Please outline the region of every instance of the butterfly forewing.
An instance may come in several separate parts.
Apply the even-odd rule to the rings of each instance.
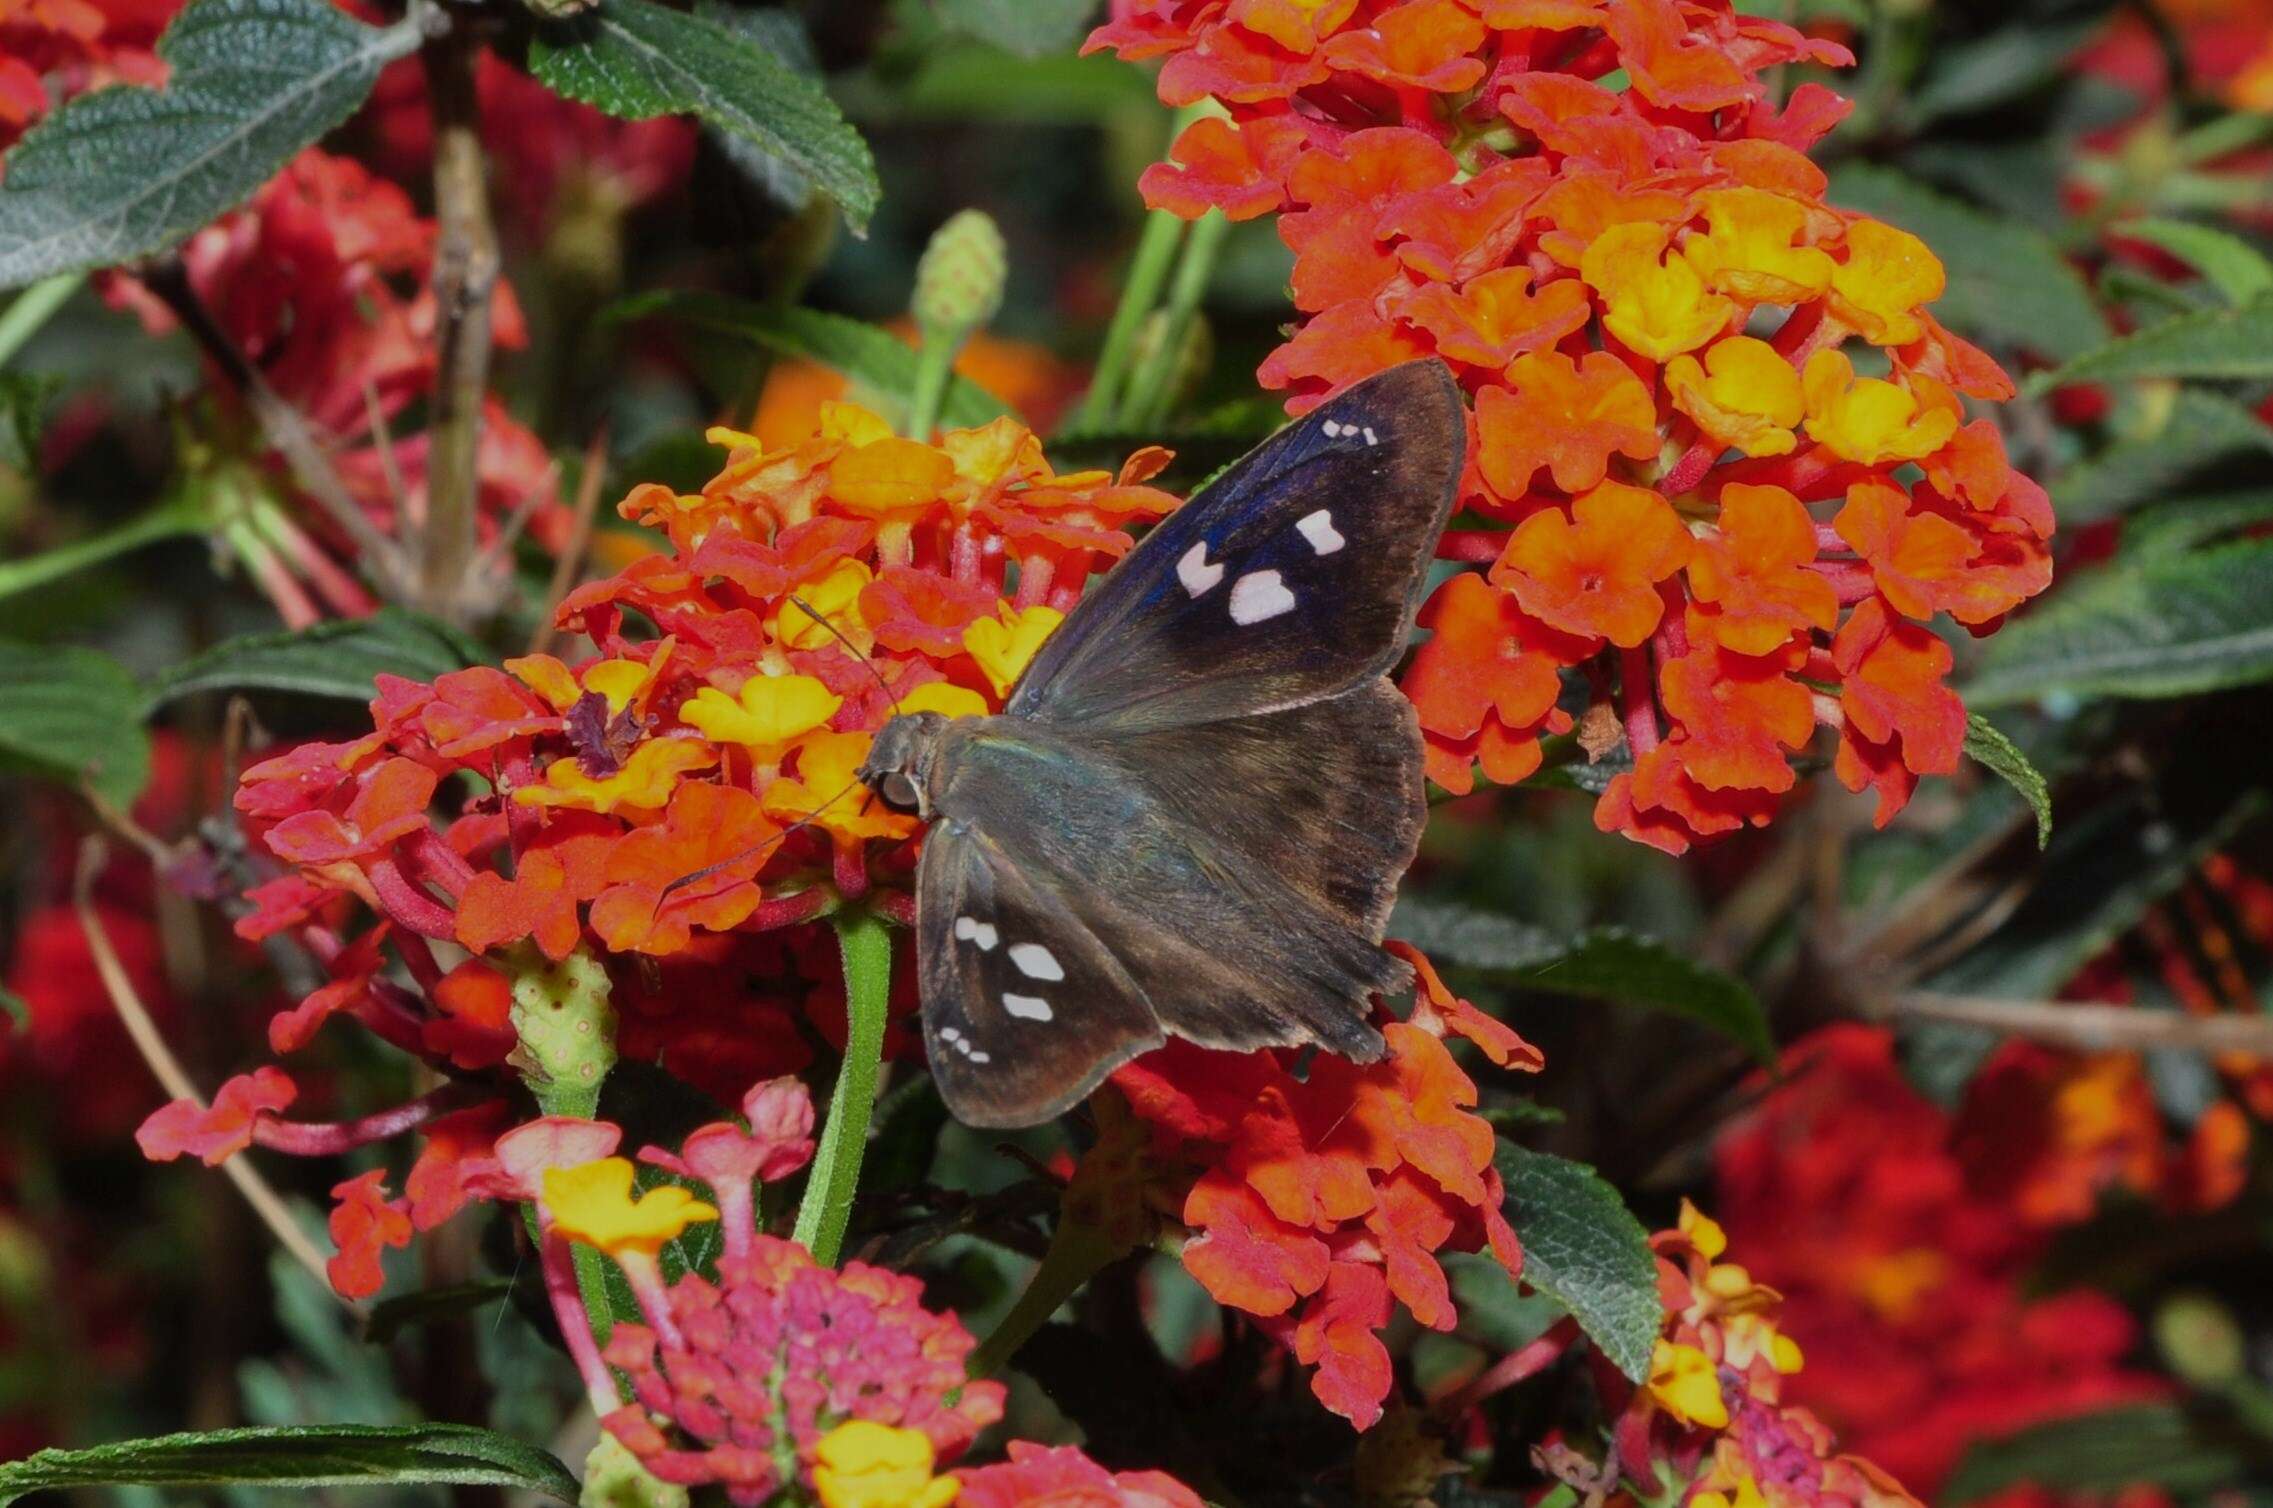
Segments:
[[[1103,719],[1128,728],[1214,720],[1266,711],[1338,694],[1384,672],[1400,651],[1434,546],[1450,511],[1461,465],[1464,427],[1457,387],[1441,362],[1402,365],[1354,387],[1265,442],[1152,532],[1079,607],[1037,657],[1006,711],[1064,727]]]
[[[950,819],[936,824],[927,836],[918,874],[919,958],[927,1055],[945,1101],[957,1118],[971,1125],[998,1127],[1030,1124],[1057,1114],[1085,1097],[1112,1067],[1163,1040],[1143,995],[1114,957],[1059,898],[1036,885],[988,838]]]

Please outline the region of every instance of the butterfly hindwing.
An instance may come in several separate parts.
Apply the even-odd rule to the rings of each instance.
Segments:
[[[1395,368],[1349,389],[1261,445],[1149,534],[1044,645],[1006,711],[1061,726],[1106,719],[1123,728],[1168,726],[1267,711],[1338,694],[1385,672],[1402,646],[1434,546],[1450,511],[1462,462],[1464,427],[1457,385],[1440,362],[1418,361]]]
[[[1164,1040],[1141,992],[1113,956],[1059,898],[1036,885],[988,838],[954,821],[941,821],[928,833],[918,873],[919,965],[927,1055],[948,1108],[966,1124],[993,1127],[1024,1125],[1054,1116],[1086,1096],[1112,1067]]]

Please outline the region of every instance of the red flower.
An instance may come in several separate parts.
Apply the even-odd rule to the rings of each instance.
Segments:
[[[1077,1446],[1046,1447],[1022,1440],[1009,1443],[1006,1463],[960,1470],[954,1474],[961,1485],[959,1501],[966,1508],[1202,1508],[1203,1501],[1196,1493],[1165,1473],[1154,1471],[1112,1472],[1090,1460]]]

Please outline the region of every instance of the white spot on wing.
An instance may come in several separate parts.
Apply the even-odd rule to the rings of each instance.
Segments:
[[[1285,587],[1278,570],[1267,570],[1244,575],[1233,582],[1229,605],[1230,616],[1237,625],[1248,626],[1284,614],[1296,606],[1295,596]]]
[[[1036,943],[1021,943],[1009,948],[1009,959],[1019,971],[1030,978],[1054,982],[1063,980],[1066,976],[1060,963],[1046,946]]]
[[[1310,545],[1316,555],[1323,556],[1336,552],[1345,546],[1347,540],[1335,529],[1329,509],[1320,509],[1298,520],[1295,527]]]
[[[1052,1019],[1053,1013],[1049,1003],[1043,998],[1005,992],[1001,998],[1003,1007],[1011,1016],[1039,1022],[1046,1022]]]
[[[1178,561],[1176,574],[1190,596],[1195,599],[1212,589],[1223,578],[1225,567],[1220,563],[1210,564],[1206,559],[1207,547],[1204,540],[1194,544]]]
[[[1371,427],[1367,426],[1363,430],[1365,442],[1369,447],[1379,444],[1377,435]]]
[[[1336,438],[1344,432],[1344,427],[1335,420],[1328,419],[1321,422],[1321,432],[1328,438]]]
[[[969,1051],[965,1054],[972,1064],[982,1065],[990,1061],[990,1055],[984,1051]]]
[[[954,935],[958,940],[974,942],[982,951],[991,951],[996,945],[999,933],[994,926],[969,916],[960,916],[954,925]]]

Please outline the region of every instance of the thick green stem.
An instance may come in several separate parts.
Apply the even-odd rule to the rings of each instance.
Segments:
[[[1103,432],[1111,427],[1137,338],[1166,281],[1187,223],[1167,211],[1154,211],[1149,214],[1102,347],[1074,429],[1083,432]]]
[[[59,274],[32,285],[19,294],[0,314],[0,366],[4,366],[47,322],[83,283],[85,274],[75,272]]]
[[[940,331],[924,331],[918,364],[902,430],[907,438],[929,443],[951,379],[961,337]]]
[[[602,1084],[615,1061],[615,1020],[607,972],[587,954],[577,953],[552,966],[528,950],[514,977],[512,1019],[520,1042],[514,1061],[543,1115],[592,1120],[598,1112]],[[604,1345],[618,1317],[607,1290],[605,1259],[599,1251],[580,1242],[571,1246],[578,1287],[596,1339]]]
[[[107,531],[23,559],[0,564],[0,599],[40,586],[158,541],[201,533],[208,523],[203,510],[190,503],[175,501]]]
[[[826,1266],[836,1264],[847,1231],[874,1108],[891,975],[891,938],[884,920],[869,911],[853,910],[840,913],[835,920],[844,962],[847,1002],[847,1039],[841,1067],[794,1230],[794,1238]]]
[[[1192,328],[1230,228],[1230,222],[1220,211],[1212,210],[1191,226],[1164,310],[1159,340],[1152,346],[1145,365],[1133,375],[1127,400],[1120,408],[1121,428],[1149,431],[1164,422],[1175,395],[1178,377],[1186,363]]]
[[[1013,1307],[970,1355],[969,1370],[972,1377],[987,1377],[999,1371],[1049,1318],[1098,1272],[1129,1249],[1096,1226],[1066,1218],[1060,1224],[1043,1259]]]

